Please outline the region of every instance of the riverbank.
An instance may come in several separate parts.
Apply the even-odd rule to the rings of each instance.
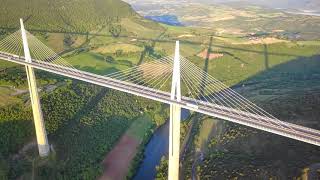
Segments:
[[[160,165],[161,159],[162,157],[167,156],[168,152],[169,140],[169,120],[167,120],[164,124],[157,128],[150,139],[150,140],[146,145],[144,151],[144,158],[139,167],[133,179],[136,180],[146,179],[147,180],[151,180],[156,178],[157,172],[156,167]],[[189,110],[182,109],[181,114],[181,120],[186,120],[190,117],[190,113]]]
[[[135,180],[139,180],[143,179],[150,180],[155,178],[156,174],[156,169],[155,167],[160,163],[161,157],[166,155],[168,153],[168,149],[169,141],[168,143],[169,125],[169,121],[166,122],[166,123],[158,128],[150,139],[145,148],[144,154],[144,158],[141,164],[140,165],[138,170],[136,174],[133,179]]]
[[[135,170],[140,158],[140,152],[143,151],[141,147],[145,145],[145,142],[151,137],[149,137],[152,132],[154,125],[152,122],[151,115],[145,114],[137,118],[126,132],[121,138],[117,144],[108,154],[103,161],[102,164],[104,168],[102,176],[100,178],[101,180],[108,179],[124,179],[133,175],[133,171]]]

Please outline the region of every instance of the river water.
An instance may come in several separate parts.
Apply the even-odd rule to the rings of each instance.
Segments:
[[[182,26],[183,24],[179,21],[177,16],[173,15],[162,15],[160,16],[145,16],[145,18],[161,23],[162,23],[174,26]]]
[[[312,11],[286,11],[287,13],[294,14],[303,15],[316,16],[320,16],[320,12]]]
[[[155,179],[156,175],[156,166],[160,164],[161,158],[163,156],[168,154],[169,138],[169,121],[166,121],[166,123],[157,129],[146,146],[144,154],[145,157],[137,172],[137,173],[133,179],[136,180],[151,180]],[[181,115],[181,119],[184,120],[188,118],[190,114],[189,110],[182,109]]]

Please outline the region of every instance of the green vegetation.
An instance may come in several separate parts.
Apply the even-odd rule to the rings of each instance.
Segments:
[[[104,56],[100,54],[89,52],[84,52],[86,53],[81,53],[77,55],[67,58],[67,61],[75,67],[75,68],[83,70],[89,72],[91,72],[99,74],[107,74],[127,69],[127,68],[131,67],[133,62],[129,60],[117,60],[117,59],[112,62],[106,61]],[[105,56],[108,57],[113,57],[111,56]]]
[[[3,157],[7,157],[11,153],[16,153],[24,144],[27,140],[30,140],[31,135],[34,135],[34,130],[32,122],[31,110],[28,108],[24,108],[22,104],[18,104],[15,106],[11,106],[5,107],[0,109],[0,120],[1,124],[0,129],[1,134],[0,147],[1,147],[0,152]]]
[[[319,33],[319,24],[320,18],[316,16],[298,15],[287,13],[282,10],[278,10],[255,6],[248,6],[248,4],[239,2],[227,3],[215,3],[213,2],[209,4],[201,3],[194,3],[191,5],[188,3],[181,4],[177,4],[173,3],[169,5],[163,5],[159,4],[160,8],[145,8],[144,11],[139,11],[145,15],[150,16],[168,14],[174,15],[178,17],[180,22],[186,26],[201,27],[206,27],[206,29],[210,28],[216,35],[227,36],[234,36],[243,37],[248,36],[257,37],[270,36],[294,40],[298,39],[311,40],[320,38]],[[138,4],[143,7],[140,2]]]
[[[140,112],[152,115],[161,109],[159,104],[144,99],[118,92],[80,83],[73,82],[64,87],[58,88],[53,93],[45,94],[42,98],[43,110],[46,121],[46,128],[49,135],[49,140],[53,145],[56,155],[47,161],[31,165],[37,155],[25,155],[19,158],[24,168],[20,169],[15,165],[11,166],[8,177],[15,178],[22,176],[28,177],[28,173],[31,167],[35,169],[35,176],[40,179],[50,177],[53,179],[59,178],[76,179],[91,179],[99,176],[102,169],[100,165],[104,157],[111,149],[125,131],[130,127],[128,133],[133,136],[141,138],[142,142],[141,150],[152,133],[150,130],[155,126],[156,122],[153,122],[149,115],[136,119],[135,117],[140,116]],[[1,132],[9,137],[1,139],[1,154],[5,157],[9,157],[7,161],[9,163],[16,160],[11,159],[16,152],[34,135],[31,112],[19,107],[9,107],[1,111]],[[137,167],[138,163],[142,156],[140,156],[131,167]],[[13,133],[14,132],[19,132],[19,134]],[[24,159],[25,156],[30,158]]]
[[[238,84],[247,79],[257,74],[268,70],[280,64],[284,64],[294,60],[301,57],[305,57],[307,58],[316,55],[320,52],[318,47],[313,45],[300,45],[293,42],[284,43],[280,43],[265,45],[242,45],[224,44],[214,41],[213,40],[211,47],[213,53],[221,53],[225,55],[220,58],[216,59],[208,60],[208,64],[205,68],[205,60],[201,58],[196,56],[190,57],[196,65],[200,67],[204,67],[207,72],[208,72],[216,78],[223,81],[226,84],[232,86]]]
[[[158,165],[156,169],[157,169],[157,173],[156,180],[166,180],[168,175],[168,159],[164,157],[162,157],[161,160],[159,167]]]
[[[216,122],[211,118],[205,118],[207,119],[203,119],[199,122],[200,124],[199,134],[195,137],[195,141],[194,143],[197,149],[198,149],[205,152],[207,144],[209,140],[210,139],[211,139],[213,129],[215,129]]]
[[[152,112],[157,109],[157,105],[137,97],[131,96],[115,91],[102,89],[92,97],[92,91],[85,91],[86,87],[84,92],[91,94],[92,99],[86,104],[73,116],[73,120],[68,122],[67,124],[51,135],[52,139],[51,139],[55,144],[57,156],[61,162],[65,165],[62,172],[58,172],[62,177],[77,179],[95,178],[100,175],[101,170],[100,163],[107,152],[111,150],[114,145],[121,136],[131,125],[136,116],[139,116],[140,112]],[[57,93],[65,96],[66,93],[58,92]],[[53,94],[52,98],[60,97]],[[86,94],[80,93],[82,98]],[[53,115],[52,113],[48,113],[48,117]],[[59,119],[65,119],[64,117],[58,118]],[[49,112],[60,112],[58,111],[51,111]],[[150,128],[149,124],[146,128]],[[145,130],[141,129],[142,133]],[[60,103],[65,108],[67,104],[64,106]],[[78,90],[80,88],[74,88]],[[139,135],[139,133],[134,134]]]
[[[11,88],[7,87],[3,86],[5,87],[0,87],[0,107],[2,107],[12,104],[16,104],[22,101],[20,100],[22,99],[17,98],[19,97],[12,96],[12,92],[13,93]]]
[[[250,179],[273,178],[293,179],[300,176],[302,169],[320,161],[317,147],[268,133],[256,130],[224,121],[219,121],[218,127],[215,131],[216,135],[211,138],[210,142],[207,146],[207,151],[204,161],[198,164],[197,173],[203,179],[230,179],[235,178]],[[266,110],[282,120],[286,120],[312,128],[319,129],[318,121],[319,113],[319,88],[318,78],[320,74],[319,67],[319,55],[308,57],[301,57],[291,61],[277,65],[253,76],[240,83],[246,86],[236,88],[237,90]],[[190,155],[184,162],[185,167],[190,169],[194,160],[194,155]],[[204,132],[199,130],[197,134],[200,136]]]
[[[144,150],[146,145],[151,137],[153,133],[155,128],[161,125],[165,122],[166,118],[168,115],[168,113],[155,112],[152,117],[150,114],[144,114],[143,116],[139,117],[134,121],[129,129],[126,133],[131,137],[133,137],[138,140],[141,141],[136,155],[134,159],[131,163],[130,165],[130,169],[127,175],[127,179],[131,179],[135,174],[136,170],[139,166],[140,162],[143,160],[144,156]],[[157,110],[162,111],[163,108],[162,108]]]
[[[136,139],[144,139],[145,136],[147,131],[151,129],[154,124],[152,121],[152,118],[148,115],[146,114],[136,119],[131,125],[127,132],[127,133],[130,137],[134,137]]]
[[[113,28],[112,24],[118,22],[123,17],[127,17],[136,15],[129,5],[117,0],[94,0],[88,1],[84,0],[76,1],[75,0],[69,1],[49,1],[33,0],[29,1],[9,0],[1,0],[2,5],[0,11],[1,15],[0,22],[3,28],[16,28],[19,24],[19,18],[24,18],[29,29],[64,32],[66,31],[79,32],[86,32],[94,30],[98,27],[102,27],[107,25]]]
[[[35,134],[34,130],[34,126],[32,122],[31,110],[30,108],[26,108],[21,104],[17,104],[13,105],[10,105],[6,107],[0,107],[0,130],[1,134],[0,145],[0,179],[9,179],[21,170],[21,163],[15,164],[11,157],[16,153],[23,147],[25,143],[31,140]]]

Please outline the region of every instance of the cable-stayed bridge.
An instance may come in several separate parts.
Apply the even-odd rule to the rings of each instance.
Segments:
[[[49,152],[49,148],[43,121],[42,114],[35,81],[34,68],[71,78],[102,86],[161,102],[170,104],[169,169],[169,179],[177,179],[179,170],[180,119],[181,112],[181,108],[187,109],[214,117],[233,122],[257,129],[269,132],[315,145],[320,146],[320,131],[286,122],[281,121],[248,100],[212,76],[195,65],[187,59],[181,56],[179,52],[179,43],[177,42],[174,55],[152,60],[137,66],[121,71],[105,75],[100,75],[80,70],[75,68],[65,60],[30,33],[24,29],[23,23],[21,20],[21,29],[6,37],[0,41],[0,59],[26,66],[28,80],[39,148],[39,152],[41,156],[46,156]]]

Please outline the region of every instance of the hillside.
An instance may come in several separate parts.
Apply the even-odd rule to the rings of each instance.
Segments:
[[[320,25],[320,19],[316,12],[303,11],[306,9],[301,8],[301,10],[289,9],[277,9],[263,4],[245,1],[228,1],[224,2],[220,1],[206,1],[207,3],[188,1],[184,3],[178,2],[165,2],[160,4],[156,1],[145,1],[141,2],[128,0],[138,12],[140,14],[146,17],[152,16],[152,19],[163,19],[163,15],[170,15],[176,19],[175,24],[181,24],[185,26],[202,27],[211,28],[216,34],[223,35],[231,34],[237,36],[254,36],[266,35],[293,40],[309,40],[320,39]],[[308,6],[316,7],[319,2],[315,1],[309,1]],[[302,5],[298,7],[305,7]],[[263,2],[268,3],[268,1]]]
[[[220,122],[217,135],[210,139],[207,148],[208,154],[203,162],[199,166],[199,175],[205,179],[223,179],[227,178],[250,179],[303,179],[311,173],[315,173],[317,169],[311,167],[320,161],[319,151],[318,147],[268,133],[250,128],[226,122]],[[257,102],[261,101],[261,106],[269,112],[281,119],[286,119],[291,122],[311,128],[319,129],[319,106],[320,101],[319,86],[318,82],[320,73],[319,69],[320,65],[318,55],[306,58],[298,58],[286,63],[280,64],[250,78],[245,81],[246,86],[239,88],[240,92],[253,99]],[[318,178],[309,176],[309,179],[319,179],[319,173]]]
[[[52,31],[62,31],[85,32],[94,30],[98,28],[118,22],[122,18],[136,16],[136,14],[129,5],[119,0],[68,0],[70,1],[58,0],[53,1],[47,0],[30,0],[26,1],[18,0],[1,0],[0,15],[0,27],[5,28],[16,28],[19,24],[19,18],[25,18],[27,28],[34,29]]]
[[[302,9],[315,10],[319,11],[320,9],[320,5],[318,0],[267,0],[269,1],[261,0],[246,0],[250,3],[258,5],[263,5],[269,7],[275,8],[294,9]]]

